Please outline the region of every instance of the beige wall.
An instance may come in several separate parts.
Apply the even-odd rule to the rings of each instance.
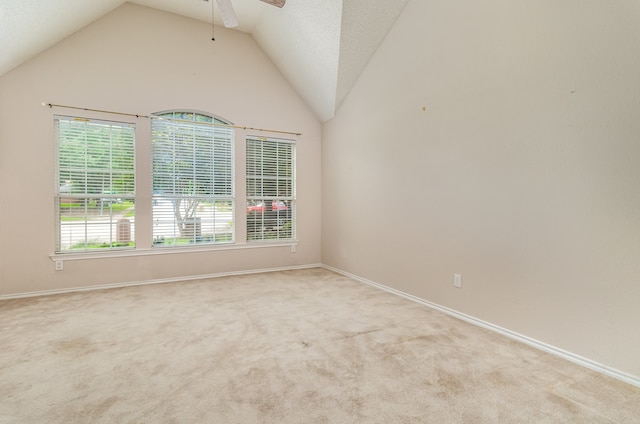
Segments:
[[[562,0],[522,1],[445,1],[411,0],[334,118],[323,126],[323,263],[503,327],[627,373],[640,377],[640,165],[640,8],[635,1]],[[463,289],[453,288],[453,273],[463,274]]]
[[[22,66],[0,77],[0,295],[108,284],[155,280],[247,270],[315,264],[320,262],[320,149],[321,125],[251,37],[243,33],[216,28],[216,42],[211,42],[211,25],[142,7],[125,4]],[[53,198],[55,185],[53,114],[70,114],[136,122],[137,126],[137,233],[139,247],[150,247],[150,161],[149,122],[145,120],[43,107],[42,102],[144,114],[171,109],[191,109],[214,113],[240,125],[302,132],[297,144],[298,194],[297,211],[299,243],[295,254],[289,247],[229,250],[88,260],[64,261],[64,271],[55,272],[50,256],[54,249],[55,234]],[[239,177],[237,186],[238,220],[242,220],[244,180]],[[251,132],[237,131],[237,155],[243,155],[243,135]],[[242,176],[243,164],[241,159],[236,172]]]
[[[639,7],[635,1],[449,1],[412,0],[333,120],[324,125],[320,151],[321,125],[249,35],[217,28],[215,44],[210,41],[211,28],[207,24],[127,4],[0,78],[0,295],[308,264],[324,263],[462,312],[635,375],[639,377],[640,267],[640,168],[636,165],[640,156],[640,60]],[[55,181],[53,114],[71,112],[40,107],[42,101],[138,113],[184,108],[212,112],[241,125],[301,131],[298,146],[298,247],[294,255],[288,247],[232,250],[73,261],[65,261],[65,271],[55,272],[50,258],[55,238],[53,199]],[[136,169],[141,176],[150,169],[148,121],[136,119],[139,147]],[[138,218],[149,217],[150,181],[138,178]],[[452,288],[452,273],[463,274],[463,289]],[[149,241],[150,228],[138,228],[138,235]],[[320,199],[322,203],[322,253],[320,227]],[[320,182],[320,154],[324,173]]]

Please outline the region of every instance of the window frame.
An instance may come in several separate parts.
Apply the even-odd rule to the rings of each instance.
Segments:
[[[229,245],[235,243],[235,186],[236,182],[235,167],[235,131],[224,128],[233,124],[215,115],[202,111],[188,110],[171,110],[153,114],[151,118],[151,150],[152,164],[150,177],[152,189],[152,248],[181,248],[199,246]],[[170,143],[169,150],[173,156],[173,172],[161,172],[156,170],[156,166],[161,166],[156,159],[163,151],[156,151],[156,146],[162,141]],[[176,182],[180,177],[179,165],[184,168],[185,163],[192,168],[193,176],[187,187],[178,188]],[[180,141],[173,132],[172,140],[157,140],[155,133],[161,129],[164,124],[170,131],[183,132],[188,135]],[[211,158],[199,156],[198,143],[209,143],[208,138],[196,134],[203,131],[211,133]],[[193,158],[187,161],[178,159],[180,148],[177,143],[181,141],[186,144],[193,143],[186,149],[191,149]],[[154,206],[166,201],[172,202],[173,216],[157,214]],[[210,167],[211,174],[207,176],[211,181],[210,185],[198,187],[198,180],[205,177],[206,166]],[[216,170],[216,154],[229,155],[221,160],[223,169],[219,174]],[[173,178],[170,190],[165,191],[161,183],[162,179]],[[211,213],[209,220],[204,213],[207,203]],[[210,233],[204,234],[204,227],[212,227]],[[165,227],[164,234],[160,234],[160,225]],[[192,139],[188,141],[189,131],[193,131]],[[214,193],[222,186],[223,193]],[[200,190],[212,192],[196,194]],[[221,186],[216,181],[225,181]],[[218,230],[220,225],[224,226],[223,230]],[[208,166],[208,159],[213,159]],[[228,224],[219,223],[226,220]]]
[[[55,219],[55,253],[62,255],[90,252],[108,252],[135,249],[136,187],[136,123],[74,116],[54,115],[55,165],[54,213]],[[88,154],[91,139],[95,148],[105,141],[102,137],[90,137],[90,128],[96,130],[100,127],[109,131],[109,144],[108,167],[89,166],[89,162],[105,162],[105,157],[99,158],[100,152]],[[75,145],[83,147],[82,154],[68,152],[63,164],[62,151],[65,138],[73,135],[84,136],[83,143]],[[125,140],[119,142],[130,143],[128,150],[118,158],[114,153],[116,139],[113,130],[122,131]],[[90,219],[90,209],[96,211],[100,208],[99,216],[104,217],[105,208],[108,213],[108,231],[91,231],[89,230],[106,224]],[[69,233],[69,238],[73,237],[74,228],[79,229],[84,240],[75,243],[71,242],[68,247],[63,247],[63,226]],[[64,205],[68,205],[66,212],[70,215],[78,209],[82,209],[82,216],[69,216],[68,224],[63,224]],[[102,173],[101,189],[99,193],[95,192],[95,175]],[[118,160],[130,163],[130,168],[119,169],[114,163]],[[75,125],[84,126],[84,130],[64,130],[61,125],[71,127]],[[113,206],[119,203],[126,205],[126,200],[131,200],[132,207],[126,209]],[[107,240],[89,239],[90,232],[92,236],[103,237],[107,234]],[[109,177],[107,194],[105,192],[105,176]],[[114,184],[114,176],[119,176],[121,180],[119,184]],[[84,163],[79,167],[78,157]],[[77,177],[84,173],[84,180]],[[113,209],[121,209],[117,215]],[[68,179],[62,178],[63,174],[67,174]],[[132,191],[124,190],[129,185]],[[77,178],[70,178],[75,173]],[[71,144],[74,140],[67,139]],[[60,133],[65,131],[65,137]]]
[[[246,189],[245,196],[247,204],[245,219],[247,227],[246,240],[248,244],[258,243],[291,242],[296,240],[296,229],[297,225],[296,212],[296,150],[297,142],[293,139],[278,138],[247,135],[245,139],[245,185]],[[275,149],[275,157],[266,158],[276,162],[275,169],[265,173],[265,147],[268,143],[272,145],[271,149]],[[279,150],[280,146],[287,146],[289,153],[284,169],[289,165],[289,172],[282,173],[279,163],[280,157]],[[250,151],[254,143],[259,143],[262,153],[258,157]],[[255,173],[258,159],[260,163],[261,173]]]
[[[233,139],[231,143],[233,154],[231,159],[233,190],[233,210],[231,215],[233,220],[233,239],[227,243],[208,244],[201,243],[184,246],[153,246],[153,221],[152,188],[153,184],[152,157],[151,116],[136,116],[130,119],[113,119],[108,112],[100,111],[80,115],[52,114],[52,137],[54,142],[55,164],[55,186],[52,198],[56,200],[60,194],[58,182],[60,176],[58,172],[57,119],[62,118],[73,120],[114,123],[132,128],[134,140],[132,152],[134,187],[130,196],[135,202],[135,213],[132,225],[133,244],[127,248],[119,246],[97,249],[58,249],[60,230],[59,210],[55,203],[53,213],[55,222],[52,240],[53,251],[49,256],[54,261],[141,256],[209,251],[283,247],[297,245],[296,226],[296,205],[295,188],[296,184],[295,153],[298,137],[288,136],[273,139],[288,141],[294,146],[293,157],[293,182],[292,235],[287,238],[257,240],[248,242],[246,231],[246,184],[245,155],[247,139],[266,139],[269,131],[235,126],[217,115],[193,110],[182,110],[183,112],[203,114],[225,123],[217,125],[230,127]],[[143,118],[144,124],[139,126]],[[145,203],[140,204],[141,198]],[[140,163],[140,157],[144,162]],[[135,229],[140,229],[139,233]]]

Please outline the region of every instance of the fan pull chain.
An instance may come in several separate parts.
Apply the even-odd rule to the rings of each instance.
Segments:
[[[211,4],[211,10],[212,28],[212,36],[211,40],[214,41],[215,41],[215,32],[214,13],[214,0],[209,0]]]

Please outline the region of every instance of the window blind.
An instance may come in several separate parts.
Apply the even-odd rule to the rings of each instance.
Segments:
[[[168,116],[152,118],[153,229],[154,246],[169,246],[190,245],[196,243],[233,243],[233,206],[234,202],[233,171],[233,130],[211,125],[214,118],[204,115],[190,113],[186,115],[192,122],[184,120],[184,114],[180,114],[178,119],[174,118],[178,112],[173,112]]]
[[[246,174],[247,214],[247,241],[276,240],[286,240],[295,238],[295,143],[290,140],[271,139],[254,137],[246,140]]]
[[[58,222],[57,252],[103,249],[125,248],[134,246],[135,218],[135,128],[134,124],[93,120],[69,117],[55,117],[55,122],[57,145],[57,175],[56,206]]]

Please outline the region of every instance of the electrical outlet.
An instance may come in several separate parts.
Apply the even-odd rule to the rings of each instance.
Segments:
[[[462,278],[461,274],[454,274],[454,281],[453,283],[455,287],[460,288],[462,287]]]
[[[295,253],[296,251],[296,245],[291,245],[291,253]]]
[[[63,261],[61,260],[56,260],[55,263],[55,270],[58,271],[62,271],[64,268]]]

